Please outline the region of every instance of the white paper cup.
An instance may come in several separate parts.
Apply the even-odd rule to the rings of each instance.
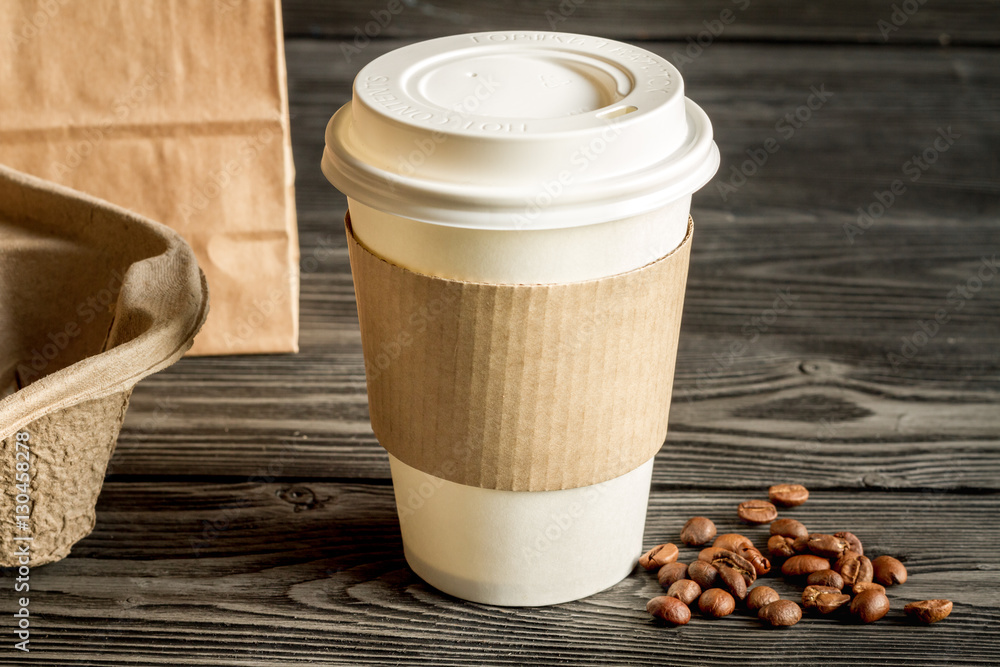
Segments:
[[[692,193],[714,176],[719,159],[708,118],[684,96],[680,73],[661,57],[629,45],[587,36],[540,32],[498,32],[453,36],[412,45],[377,58],[357,75],[353,100],[334,115],[327,129],[323,173],[348,196],[354,236],[372,253],[412,271],[450,279],[505,284],[565,283],[607,277],[638,268],[672,252],[685,237]],[[578,599],[612,586],[632,571],[641,550],[652,458],[628,473],[595,485],[552,491],[520,492],[478,488],[439,479],[389,456],[407,561],[418,575],[442,591],[466,599],[498,605],[545,605]]]

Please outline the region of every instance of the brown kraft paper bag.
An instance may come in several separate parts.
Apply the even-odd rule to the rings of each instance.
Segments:
[[[0,162],[112,202],[172,227],[190,243],[213,291],[213,309],[190,354],[223,354],[293,352],[298,348],[298,249],[280,1],[274,0],[6,0],[0,8]]]

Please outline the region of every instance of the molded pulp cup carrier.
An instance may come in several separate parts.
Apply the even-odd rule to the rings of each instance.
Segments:
[[[88,195],[0,166],[0,463],[0,476],[8,487],[0,496],[0,566],[39,565],[61,559],[94,528],[96,503],[133,388],[139,380],[174,363],[188,350],[208,311],[207,288],[190,246],[169,228]],[[28,563],[20,559],[20,547],[29,547]],[[13,521],[16,515],[28,515],[22,526]]]
[[[720,159],[707,115],[684,95],[682,76],[665,59],[638,47],[589,36],[544,32],[494,32],[452,36],[414,44],[381,56],[362,69],[355,80],[352,99],[331,118],[321,167],[330,181],[349,197],[348,235],[363,339],[373,430],[389,452],[406,559],[414,571],[433,586],[461,598],[501,605],[548,605],[585,597],[617,583],[631,571],[639,557],[654,453],[664,441],[692,227],[689,222],[691,195],[715,174]]]

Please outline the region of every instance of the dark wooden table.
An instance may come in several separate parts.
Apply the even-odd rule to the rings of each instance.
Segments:
[[[918,11],[896,16],[889,0],[794,3],[765,0],[503,1],[483,3],[405,1],[388,26],[348,62],[343,49],[386,2],[286,1],[285,20],[302,255],[302,351],[299,355],[186,359],[138,386],[100,501],[96,530],[67,559],[32,572],[32,653],[0,652],[2,665],[437,665],[524,664],[983,665],[1000,663],[1000,280],[1000,4],[965,0],[900,3]],[[550,29],[550,20],[558,30],[598,34],[639,44],[682,65],[689,95],[711,115],[724,160],[719,177],[694,198],[696,225],[669,436],[656,462],[646,533],[648,544],[675,539],[686,518],[702,513],[735,530],[734,505],[779,481],[801,481],[813,491],[809,503],[792,513],[816,531],[854,530],[872,554],[897,554],[909,568],[910,582],[892,591],[891,614],[872,627],[812,617],[785,631],[767,631],[746,613],[671,629],[655,624],[643,607],[660,588],[644,571],[589,599],[547,608],[492,608],[441,595],[410,572],[403,558],[387,462],[368,425],[360,340],[341,218],[347,202],[318,171],[325,123],[348,98],[353,74],[370,59],[417,38],[484,29]],[[907,600],[953,598],[953,616],[929,629],[910,626],[901,613]],[[731,181],[732,171],[773,136],[781,147],[744,182]],[[859,227],[858,218],[897,178],[906,186],[887,210]],[[806,103],[814,87],[832,94],[803,121],[781,122]],[[720,35],[701,36],[701,52],[690,43],[715,20],[732,16]],[[769,311],[780,291],[794,304],[779,316]],[[940,132],[956,137],[945,151],[933,149]],[[910,162],[928,150],[926,171]]]

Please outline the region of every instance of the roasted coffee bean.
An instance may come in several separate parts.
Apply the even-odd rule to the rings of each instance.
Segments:
[[[747,585],[751,585],[756,579],[756,570],[751,562],[741,555],[735,552],[726,550],[721,550],[711,563],[718,569],[722,564],[732,568],[740,573],[744,578]]]
[[[720,553],[730,551],[727,549],[713,546],[702,549],[699,553],[698,559],[706,562],[710,562],[716,558]]]
[[[752,564],[758,576],[766,574],[771,570],[771,562],[756,548],[750,547],[738,553]]]
[[[711,541],[715,536],[717,531],[714,522],[705,517],[693,517],[686,522],[680,534],[680,538],[683,543],[689,546],[701,546]]]
[[[660,568],[657,574],[658,583],[665,588],[669,588],[675,582],[679,580],[688,578],[688,567],[686,563],[675,562],[664,565]]]
[[[841,538],[847,541],[849,546],[849,550],[854,551],[860,555],[864,555],[863,546],[859,538],[852,533],[847,531],[843,531],[835,533],[833,536]]]
[[[777,518],[777,510],[773,504],[767,501],[759,500],[749,500],[739,504],[737,511],[739,518],[748,523],[755,524],[760,524],[769,523]]]
[[[924,600],[907,604],[904,608],[904,613],[909,617],[919,622],[927,624],[934,623],[947,617],[951,612],[953,608],[953,602],[943,599],[936,599],[934,600]]]
[[[765,586],[756,586],[748,592],[746,600],[747,608],[751,611],[756,611],[770,603],[780,599],[779,594],[772,588]]]
[[[805,554],[793,556],[785,561],[781,570],[784,575],[793,577],[806,576],[814,572],[822,570],[830,569],[830,564],[828,559],[818,556]]]
[[[876,590],[886,595],[886,588],[880,584],[871,582],[862,582],[860,583],[855,583],[852,587],[852,594],[857,595],[867,590]]]
[[[803,609],[815,609],[821,613],[826,614],[831,613],[835,611],[851,600],[850,595],[844,594],[837,588],[828,586],[810,585],[805,588],[802,595],[802,605]]]
[[[687,624],[692,616],[689,607],[679,599],[665,595],[656,597],[648,601],[646,608],[648,613],[672,625],[680,625]]]
[[[719,548],[726,549],[738,553],[747,548],[753,548],[753,544],[751,540],[742,534],[732,533],[728,533],[717,536],[712,546]]]
[[[775,504],[787,507],[792,507],[800,505],[806,502],[809,496],[809,492],[804,486],[797,484],[780,484],[769,487],[768,492],[770,501]]]
[[[888,597],[884,594],[876,590],[868,590],[855,597],[850,606],[850,612],[855,616],[863,623],[870,623],[880,619],[888,613],[890,606]]]
[[[811,553],[809,549],[809,541],[808,536],[796,538],[792,543],[792,548],[796,553],[801,554],[807,554]]]
[[[794,541],[792,538],[780,535],[773,535],[769,538],[767,546],[769,554],[776,559],[787,558],[797,554],[792,545]]]
[[[907,571],[902,562],[890,556],[880,556],[871,562],[874,570],[874,580],[883,585],[888,586],[905,583],[907,579]]]
[[[873,578],[873,564],[867,557],[859,555],[856,552],[848,551],[838,559],[832,568],[841,575],[845,584],[852,586],[859,583],[864,583],[871,582]]]
[[[816,572],[810,573],[807,579],[807,585],[815,585],[831,587],[842,590],[844,586],[844,581],[840,574],[832,570],[821,570]]]
[[[808,537],[809,532],[805,525],[798,520],[786,518],[779,518],[770,524],[770,535],[779,535],[792,538]]]
[[[808,536],[807,546],[810,552],[816,555],[828,558],[838,558],[849,550],[849,543],[845,540],[829,534],[813,533]]]
[[[707,589],[717,585],[719,574],[717,569],[709,563],[701,560],[697,560],[688,566],[688,578],[696,582],[703,589]]]
[[[797,623],[802,618],[802,611],[798,604],[792,601],[779,599],[759,609],[758,614],[758,618],[765,623],[773,627],[780,627],[791,626]]]
[[[678,548],[673,543],[667,543],[658,545],[654,547],[640,557],[639,564],[647,570],[651,570],[658,569],[662,566],[676,561],[679,554]]]
[[[840,593],[824,593],[819,595],[816,600],[815,608],[822,614],[830,614],[842,609],[847,610],[851,601],[851,595]]]
[[[692,604],[700,596],[702,591],[700,586],[694,581],[687,579],[683,579],[673,583],[669,588],[666,595],[672,597],[676,597],[688,605]]]
[[[704,591],[698,599],[698,605],[701,612],[706,615],[718,618],[730,615],[735,609],[735,600],[731,594],[721,589],[715,588]]]
[[[747,592],[747,584],[743,574],[739,571],[725,564],[720,563],[715,565],[719,575],[719,580],[724,588],[730,592],[737,598],[741,599],[745,599]]]

